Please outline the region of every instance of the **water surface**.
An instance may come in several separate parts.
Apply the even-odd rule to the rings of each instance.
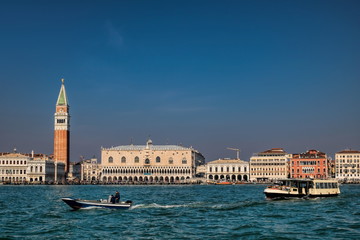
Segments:
[[[360,239],[360,185],[342,185],[342,193],[339,197],[308,200],[293,200],[271,201],[265,199],[263,193],[264,185],[243,185],[217,186],[213,185],[175,186],[125,186],[113,185],[47,186],[0,186],[0,239],[73,239],[77,238],[108,239],[311,239]],[[71,197],[87,199],[105,199],[109,194],[113,194],[120,189],[122,200],[134,200],[134,206],[129,210],[91,209],[72,211],[70,207],[61,201],[61,197]]]

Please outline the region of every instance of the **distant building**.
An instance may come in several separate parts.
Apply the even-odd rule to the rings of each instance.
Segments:
[[[128,145],[101,149],[102,181],[105,182],[163,182],[167,183],[178,182],[182,182],[194,178],[196,174],[196,167],[204,164],[204,158],[202,154],[191,147],[190,148],[176,145],[153,145],[152,141],[149,139],[145,145]]]
[[[54,160],[51,159],[47,156],[43,154],[32,154],[32,155],[28,162],[27,171],[27,181],[30,183],[47,183],[64,182],[65,178],[65,164],[61,162],[56,164],[55,164]]]
[[[319,179],[324,178],[328,178],[329,174],[328,173],[328,159],[326,154],[317,150],[310,150],[306,152],[298,154],[293,154],[291,161],[291,167],[290,165],[291,173],[291,178],[315,178]]]
[[[243,161],[239,159],[219,159],[207,163],[206,166],[206,179],[209,181],[216,181],[223,180],[235,182],[240,181],[248,181],[249,179],[249,163],[245,161]]]
[[[265,181],[281,179],[288,178],[289,176],[289,160],[292,155],[285,152],[283,148],[272,148],[272,149],[257,153],[253,155],[250,159],[250,181]]]
[[[64,181],[65,173],[65,163],[54,164],[56,163],[46,155],[42,154],[24,154],[18,153],[15,151],[12,153],[7,153],[0,155],[0,181],[10,183],[52,183],[57,181],[60,182]]]
[[[30,157],[26,155],[18,153],[17,153],[15,149],[13,153],[2,153],[0,156],[0,181],[2,182],[13,183],[23,183],[27,181],[27,170],[28,162],[30,159]]]
[[[353,181],[359,181],[360,179],[360,151],[354,150],[342,150],[344,151],[337,152],[335,155],[335,167],[336,175],[335,173],[336,178],[340,180]]]
[[[99,163],[98,163],[96,158],[94,157],[92,158],[87,160],[83,160],[81,163],[81,182],[88,183],[97,182],[101,181],[102,171],[102,165]]]
[[[70,157],[70,123],[69,106],[64,84],[64,80],[62,78],[62,83],[56,104],[56,109],[54,127],[54,159],[57,163],[61,162],[65,164],[65,169],[66,175],[69,171]]]

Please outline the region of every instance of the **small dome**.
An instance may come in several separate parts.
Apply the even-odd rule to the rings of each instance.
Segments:
[[[151,139],[149,139],[148,138],[147,145],[152,145],[153,143]]]

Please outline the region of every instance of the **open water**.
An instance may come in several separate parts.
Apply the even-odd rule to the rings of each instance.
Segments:
[[[342,185],[342,193],[339,197],[310,200],[283,200],[273,201],[265,199],[263,193],[264,185],[234,185],[226,186],[204,185],[182,186],[122,186],[116,185],[30,186],[0,186],[0,239],[360,239],[360,185]],[[113,194],[116,190],[120,190],[122,200],[134,200],[134,206],[128,210],[92,209],[72,211],[70,207],[61,201],[60,197],[71,197],[87,199],[106,199],[109,194]]]

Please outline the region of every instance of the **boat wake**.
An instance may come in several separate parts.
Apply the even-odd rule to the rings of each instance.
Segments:
[[[234,210],[239,208],[243,208],[256,206],[259,205],[264,204],[264,202],[260,203],[261,202],[248,202],[226,203],[219,204],[219,203],[197,202],[193,202],[195,203],[183,204],[163,205],[155,203],[147,204],[140,204],[134,205],[129,209],[132,210],[139,209],[160,208],[166,209],[171,208],[196,208],[203,209],[224,210]]]
[[[134,206],[130,207],[130,210],[137,209],[142,208],[140,209],[153,208],[176,208],[187,207],[187,205],[186,204],[178,205],[162,205],[155,203],[151,203],[153,204],[144,204],[132,205]]]

